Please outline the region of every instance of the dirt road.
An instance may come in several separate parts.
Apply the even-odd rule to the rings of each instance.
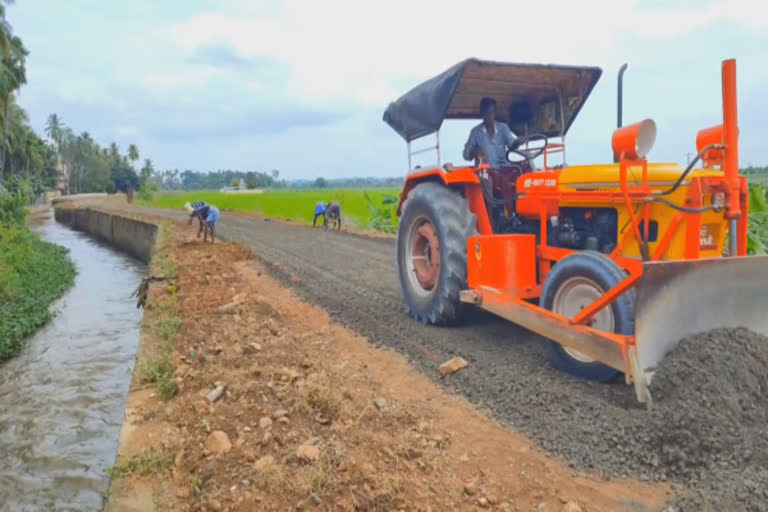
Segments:
[[[615,431],[628,409],[638,409],[631,388],[623,384],[599,385],[575,380],[552,369],[548,363],[544,346],[539,337],[523,329],[480,312],[461,328],[439,328],[422,326],[403,312],[396,266],[394,239],[378,239],[345,233],[334,233],[224,212],[216,227],[217,235],[251,248],[284,284],[288,284],[299,296],[323,307],[333,319],[361,333],[373,342],[396,349],[427,375],[440,380],[437,368],[441,362],[455,355],[461,356],[471,364],[466,370],[440,383],[462,394],[475,404],[488,409],[503,423],[532,438],[547,452],[565,458],[578,469],[614,477],[628,476],[627,460],[606,441],[606,433]],[[188,217],[183,211],[120,205],[120,209],[182,220]],[[190,237],[196,236],[196,221],[190,228]]]

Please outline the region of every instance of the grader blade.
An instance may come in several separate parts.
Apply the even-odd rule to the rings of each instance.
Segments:
[[[732,328],[743,327],[768,336],[768,256],[750,256],[698,260],[647,262],[643,264],[643,275],[636,288],[635,334],[636,370],[645,385],[649,385],[658,363],[686,337],[718,328]]]

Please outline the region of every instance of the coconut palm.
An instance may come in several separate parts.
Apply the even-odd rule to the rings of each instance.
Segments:
[[[5,37],[10,34],[2,35],[6,31],[1,20],[0,22],[0,50],[4,55],[0,61],[0,95],[4,104],[3,107],[3,124],[4,126],[2,160],[2,167],[4,170],[6,160],[8,128],[8,117],[9,105],[12,101],[12,93],[26,83],[26,75],[25,60],[28,53],[20,38],[16,36]]]
[[[61,143],[61,139],[63,132],[63,123],[60,118],[55,112],[49,115],[47,121],[45,131],[51,140],[53,140],[56,145],[57,151],[59,148]]]
[[[134,144],[130,144],[128,148],[128,159],[132,162],[132,166],[139,158],[139,152],[137,146]]]

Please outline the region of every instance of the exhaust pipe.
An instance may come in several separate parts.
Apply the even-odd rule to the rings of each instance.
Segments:
[[[623,75],[627,68],[627,63],[624,63],[621,67],[618,74],[617,97],[617,128],[622,128],[623,103]],[[614,163],[617,163],[619,160],[619,155],[614,152]]]
[[[622,128],[623,99],[623,75],[627,68],[627,63],[624,63],[620,69],[618,75],[618,82],[617,115],[617,128]]]

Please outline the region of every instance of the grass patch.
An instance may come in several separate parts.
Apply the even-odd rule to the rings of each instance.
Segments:
[[[142,328],[150,331],[156,337],[157,343],[150,356],[145,358],[141,364],[146,380],[155,384],[162,399],[167,400],[176,395],[178,388],[174,376],[175,369],[171,361],[171,357],[175,348],[176,339],[182,322],[177,315],[177,304],[174,284],[167,284],[166,293],[152,303],[142,319]],[[161,225],[158,233],[157,250],[153,257],[152,264],[153,276],[157,271],[167,279],[174,279],[176,275],[176,266],[169,249],[169,245],[171,224],[167,222]]]
[[[164,451],[160,451],[154,448],[150,448],[137,455],[130,457],[125,461],[107,469],[107,473],[112,479],[116,479],[126,475],[154,475],[163,474],[169,470],[173,462],[173,458],[170,453]]]
[[[175,368],[171,362],[171,356],[175,347],[175,342],[181,323],[181,319],[175,315],[175,295],[158,304],[158,317],[148,323],[147,327],[156,335],[159,341],[155,356],[144,362],[143,369],[150,382],[154,382],[162,398],[167,400],[173,397],[178,390],[173,376]]]
[[[74,282],[76,272],[75,267],[68,255],[67,249],[41,240],[23,225],[9,227],[0,225],[0,362],[18,354],[23,346],[23,340],[48,321],[52,317],[49,308],[50,303],[62,295]]]
[[[326,202],[332,200],[339,202],[342,210],[342,227],[351,225],[360,228],[368,227],[375,215],[371,210],[365,195],[366,193],[376,205],[380,205],[387,195],[399,195],[400,189],[379,188],[366,190],[358,189],[268,189],[262,194],[228,194],[215,191],[200,191],[160,196],[151,201],[137,201],[138,204],[163,208],[181,209],[187,201],[191,202],[202,200],[214,205],[223,210],[250,212],[256,212],[268,217],[300,222],[311,225],[314,217],[315,204],[320,201]],[[393,215],[392,221],[397,227],[397,218]]]
[[[171,226],[170,222],[165,222],[159,227],[156,245],[156,250],[152,258],[152,263],[153,271],[158,271],[165,279],[176,279],[176,267],[175,262],[171,256],[170,251],[169,243]]]

